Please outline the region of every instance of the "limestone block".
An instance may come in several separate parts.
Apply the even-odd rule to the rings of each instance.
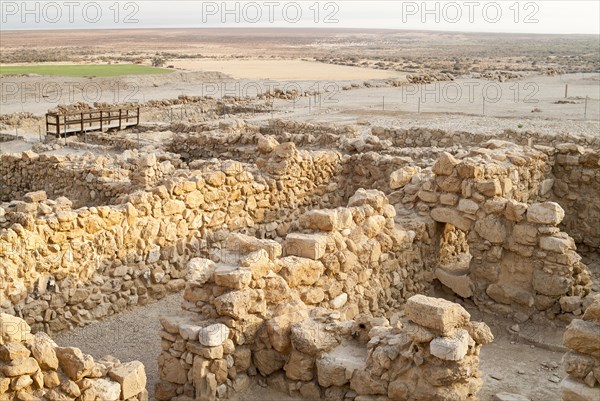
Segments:
[[[282,267],[279,273],[286,281],[291,288],[296,287],[299,285],[312,285],[318,281],[325,269],[324,265],[320,261],[294,256],[288,256],[280,259]]]
[[[557,203],[553,202],[546,202],[544,203],[538,203],[530,205],[527,210],[527,218],[529,222],[533,223],[542,224],[557,225],[563,220],[565,216],[565,212],[563,208]]]
[[[563,341],[565,346],[579,353],[592,356],[596,358],[600,358],[600,326],[596,325],[591,321],[586,321],[578,319],[574,319],[568,326],[564,334]]]
[[[305,213],[301,216],[299,222],[302,227],[313,230],[330,231],[342,230],[351,227],[353,223],[351,210],[345,208],[335,209],[312,210]]]
[[[390,179],[389,184],[391,189],[395,190],[403,187],[410,182],[413,176],[421,172],[421,168],[416,166],[407,166],[395,171],[390,175]]]
[[[454,328],[465,326],[470,318],[470,314],[460,305],[442,299],[432,298],[421,295],[415,295],[408,300],[405,309],[405,313],[410,320],[417,324],[437,331],[443,334],[450,334]]]
[[[556,274],[550,274],[540,270],[535,270],[533,276],[533,287],[538,293],[549,296],[558,296],[565,295],[570,287],[571,279],[567,277]]]
[[[440,176],[450,176],[453,171],[455,166],[459,164],[459,160],[458,160],[453,156],[447,152],[443,152],[438,159],[434,164],[432,168],[433,173]]]
[[[474,214],[479,210],[479,206],[477,203],[470,199],[460,199],[457,209],[462,212],[470,214]]]
[[[199,330],[199,340],[202,345],[209,347],[215,347],[223,344],[224,341],[228,339],[230,330],[226,325],[219,323],[204,327]]]
[[[463,216],[463,214],[455,209],[451,208],[441,207],[435,207],[431,212],[431,217],[436,221],[444,223],[448,223],[458,228],[463,231],[470,231],[473,221]]]
[[[119,400],[121,393],[121,387],[118,383],[108,379],[101,378],[92,381],[92,386],[96,395],[97,399],[108,401],[115,401]]]
[[[0,345],[11,342],[19,342],[27,340],[30,336],[31,330],[30,326],[22,319],[5,313],[0,313]]]
[[[340,341],[336,338],[335,334],[327,330],[324,324],[310,319],[291,325],[291,339],[294,349],[309,355],[316,355],[322,352],[326,352],[338,345]]]
[[[279,352],[284,353],[288,353],[291,346],[291,328],[292,324],[302,321],[308,318],[308,310],[304,309],[301,309],[296,311],[279,315],[265,322],[270,343],[273,348]]]
[[[547,251],[558,253],[564,253],[571,250],[575,249],[575,245],[573,239],[567,236],[557,236],[546,236],[540,238],[540,248]],[[564,234],[563,232],[559,234]]]
[[[184,202],[179,200],[168,200],[163,206],[163,211],[164,215],[169,216],[177,214],[181,214],[186,208],[186,206]]]
[[[32,342],[30,344],[31,353],[42,369],[48,369],[57,370],[59,363],[55,350],[56,344],[52,341],[48,335],[42,332],[39,332],[34,335]]]
[[[290,355],[284,367],[285,372],[287,377],[292,380],[309,381],[313,379],[313,370],[315,363],[314,357],[309,356],[300,352],[293,350]]]
[[[121,385],[121,399],[126,400],[142,392],[146,386],[146,376],[143,363],[137,361],[132,361],[113,368],[108,372],[109,377]]]
[[[430,353],[440,359],[454,361],[458,361],[462,359],[466,356],[468,349],[470,336],[467,331],[463,329],[458,329],[449,337],[438,337],[432,340],[430,344]]]
[[[507,232],[506,228],[502,221],[495,216],[491,215],[478,220],[477,221],[474,228],[477,233],[483,238],[495,244],[500,244],[504,242],[506,238]]]
[[[319,234],[311,234],[291,233],[293,234],[288,234],[284,243],[284,250],[286,255],[291,256],[297,256],[317,260],[324,256],[327,243],[327,236]]]
[[[47,196],[46,192],[42,190],[43,191],[38,191],[26,193],[23,197],[23,198],[26,202],[30,202],[37,203],[47,200]]]
[[[56,351],[60,367],[72,380],[77,381],[88,375],[93,369],[95,365],[92,357],[84,354],[79,349],[71,347],[59,347]]]
[[[448,272],[443,269],[439,268],[435,270],[435,274],[439,281],[458,295],[464,298],[469,298],[473,296],[474,290],[474,284],[468,275],[469,274],[456,274],[452,272]]]
[[[361,188],[349,199],[348,203],[348,207],[368,205],[372,206],[376,210],[380,210],[383,206],[383,205],[388,203],[387,199],[384,193],[378,190],[366,190]]]
[[[252,272],[250,269],[238,266],[234,266],[222,264],[218,264],[214,272],[213,277],[216,284],[225,287],[237,289],[247,288],[252,279]]]
[[[244,254],[249,253],[263,249],[268,253],[270,259],[273,260],[277,259],[282,253],[282,248],[280,244],[273,240],[261,239],[237,233],[232,233],[227,237],[226,244],[227,249],[236,252],[239,254]]]
[[[212,277],[216,268],[216,266],[214,262],[208,259],[200,258],[193,258],[188,262],[187,266],[188,272],[186,275],[186,279],[187,281],[197,285],[202,285],[209,281]]]

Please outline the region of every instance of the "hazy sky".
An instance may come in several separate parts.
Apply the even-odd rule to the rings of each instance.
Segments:
[[[492,32],[563,33],[580,33],[600,35],[600,0],[568,0],[518,1],[514,0],[478,1],[400,1],[354,1],[350,0],[334,1],[233,1],[157,0],[124,1],[108,0],[84,1],[69,0],[61,1],[14,1],[0,0],[2,29],[129,28],[239,27],[372,28],[435,30]]]

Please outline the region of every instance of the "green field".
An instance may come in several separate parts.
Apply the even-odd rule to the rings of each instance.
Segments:
[[[42,65],[20,66],[0,66],[0,74],[34,74],[52,76],[77,77],[108,77],[132,75],[161,74],[165,74],[173,72],[172,70],[134,64],[106,64],[104,65]]]

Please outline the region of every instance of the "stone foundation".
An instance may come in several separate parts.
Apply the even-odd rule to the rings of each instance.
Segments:
[[[600,399],[600,296],[596,296],[591,304],[586,310],[581,319],[572,320],[564,335],[564,344],[569,350],[563,358],[562,363],[568,375],[561,383],[562,391],[562,400],[567,401],[594,401]]]

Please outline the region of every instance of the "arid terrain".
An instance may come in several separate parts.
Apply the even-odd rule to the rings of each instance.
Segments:
[[[0,335],[0,400],[161,400],[312,401],[594,401],[600,398],[600,43],[595,35],[495,34],[347,29],[139,29],[83,31],[2,31],[0,65],[138,64],[168,68],[171,74],[80,78],[29,74],[0,75],[0,323],[19,326],[19,332]],[[139,112],[139,122],[124,126],[123,111]]]

